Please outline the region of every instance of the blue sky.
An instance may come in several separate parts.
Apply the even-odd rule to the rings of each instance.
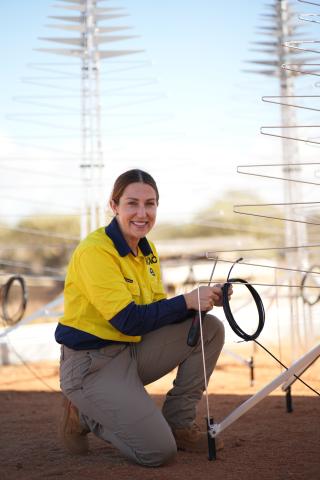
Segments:
[[[261,102],[262,95],[278,95],[277,81],[243,72],[246,59],[254,58],[255,53],[249,53],[250,42],[256,39],[256,26],[260,24],[259,14],[265,11],[263,0],[250,1],[232,0],[225,2],[202,0],[171,1],[119,0],[103,5],[125,7],[130,16],[115,23],[132,25],[131,33],[141,37],[126,42],[114,44],[114,48],[138,48],[145,52],[127,58],[131,66],[141,61],[139,69],[116,71],[120,64],[105,61],[102,68],[102,97],[105,165],[105,190],[107,199],[113,181],[117,175],[128,168],[141,167],[153,174],[159,184],[161,198],[159,216],[161,220],[186,220],[230,189],[243,189],[258,193],[265,199],[282,200],[281,183],[273,184],[237,174],[237,164],[278,163],[280,158],[280,145],[277,139],[264,137],[259,133],[260,125],[278,124],[278,108]],[[38,39],[44,36],[62,36],[63,32],[46,28],[51,21],[46,16],[68,14],[45,0],[30,0],[26,2],[5,2],[2,8],[3,25],[1,31],[0,54],[2,61],[0,100],[0,132],[3,148],[0,157],[1,216],[14,218],[35,212],[77,212],[81,193],[81,183],[79,175],[79,119],[71,111],[79,111],[79,81],[45,80],[52,86],[33,85],[29,80],[48,75],[27,65],[37,63],[40,67],[47,63],[69,62],[67,58],[36,52],[35,48],[53,46]],[[73,66],[52,66],[53,70],[78,71],[77,61]],[[38,101],[50,106],[33,105]],[[61,151],[67,152],[65,162]],[[55,116],[42,117],[46,112]],[[60,90],[52,88],[56,82]],[[295,2],[299,11],[302,5]]]

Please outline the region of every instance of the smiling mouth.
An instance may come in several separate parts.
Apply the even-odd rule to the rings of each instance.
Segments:
[[[131,223],[135,226],[139,228],[141,228],[147,226],[148,222],[136,222],[132,221]]]

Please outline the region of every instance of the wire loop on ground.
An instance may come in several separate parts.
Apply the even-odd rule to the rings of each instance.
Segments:
[[[309,275],[311,275],[314,270],[314,269],[319,271],[320,269],[319,265],[313,265],[310,269],[310,271],[305,273],[302,279],[301,284],[301,295],[304,303],[306,303],[311,306],[312,306],[319,302],[320,298],[320,293],[313,299],[309,298],[306,294],[306,290],[309,286],[305,284]],[[317,271],[313,273],[318,273]]]
[[[25,312],[26,307],[28,298],[26,285],[25,281],[23,277],[19,275],[12,275],[8,280],[1,288],[0,292],[1,306],[1,316],[8,325],[13,325],[21,320]]]

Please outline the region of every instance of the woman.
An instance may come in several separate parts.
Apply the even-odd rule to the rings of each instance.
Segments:
[[[204,385],[201,346],[189,347],[186,342],[192,316],[198,309],[198,289],[167,300],[161,279],[159,260],[155,246],[145,238],[155,224],[159,195],[155,181],[148,173],[136,169],[125,172],[116,180],[111,197],[110,204],[115,217],[107,227],[96,230],[80,243],[74,252],[69,265],[65,283],[65,312],[56,329],[56,341],[61,344],[61,388],[66,397],[61,437],[67,449],[75,453],[86,453],[88,449],[87,433],[91,432],[118,448],[125,456],[142,465],[159,466],[167,462],[175,455],[177,450],[202,451],[207,445],[206,433],[201,433],[195,423],[196,407],[202,396]],[[207,315],[203,328],[208,376],[212,373],[224,342],[223,324],[215,317]],[[161,412],[143,387],[171,371],[178,366],[177,375],[172,388],[167,395]],[[204,286],[199,288],[201,311],[210,311],[214,305],[221,305],[221,288]]]

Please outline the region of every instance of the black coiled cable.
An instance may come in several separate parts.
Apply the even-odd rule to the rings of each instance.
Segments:
[[[232,267],[231,268],[227,279],[222,288],[222,304],[225,315],[228,322],[233,331],[241,338],[245,341],[253,341],[265,350],[269,354],[283,367],[288,370],[288,367],[273,355],[269,350],[256,340],[262,331],[265,323],[265,311],[263,303],[258,293],[251,284],[244,280],[239,278],[229,278]],[[258,325],[256,331],[250,335],[240,328],[240,327],[235,320],[231,311],[228,294],[228,291],[231,284],[244,284],[251,294],[255,302],[258,311],[259,317]],[[192,322],[187,341],[188,345],[193,347],[198,343],[200,332],[200,324],[203,320],[197,312]],[[294,377],[319,396],[320,396],[320,393],[314,389],[300,378],[300,376],[293,374]],[[201,317],[205,317],[205,312],[201,312]]]
[[[301,295],[304,303],[306,303],[311,306],[313,306],[320,301],[320,293],[316,298],[312,299],[309,299],[305,294],[305,290],[307,287],[305,286],[308,275],[313,273],[314,269],[319,270],[319,265],[313,265],[308,272],[305,273],[302,279],[301,285],[300,290],[301,288]],[[320,272],[315,271],[314,273],[318,273]]]
[[[26,309],[28,298],[27,288],[26,283],[23,277],[19,275],[12,275],[8,280],[0,289],[0,298],[1,310],[0,315],[5,321],[9,325],[13,325],[20,321],[24,314]],[[10,296],[12,292],[16,288],[18,288],[17,303],[16,307],[14,312],[11,311],[10,304]]]
[[[262,348],[269,354],[283,367],[288,370],[288,367],[285,365],[269,351],[269,350],[256,340],[256,339],[260,334],[264,326],[265,320],[265,312],[263,304],[261,298],[256,290],[247,281],[238,278],[230,279],[228,277],[228,281],[224,284],[222,288],[223,302],[223,309],[227,320],[230,326],[235,333],[241,338],[246,341],[250,341],[252,340]],[[230,307],[228,295],[228,291],[230,284],[240,283],[245,285],[250,292],[254,300],[258,310],[259,318],[258,325],[256,331],[251,335],[248,334],[241,329],[235,320],[232,314]],[[302,383],[308,388],[319,396],[320,396],[319,392],[313,388],[308,384],[301,379],[300,376],[293,374],[294,377]]]
[[[223,300],[222,304],[225,315],[228,322],[233,331],[241,338],[246,341],[250,341],[254,340],[259,336],[263,329],[265,322],[265,311],[262,300],[258,293],[251,284],[244,280],[239,278],[228,279],[228,281],[222,286],[222,296]],[[257,328],[255,332],[250,335],[240,328],[233,316],[231,310],[228,296],[228,292],[230,285],[235,283],[239,283],[244,284],[251,294],[255,302],[258,311],[259,319]]]
[[[261,298],[258,293],[254,288],[254,287],[244,280],[239,278],[229,279],[225,282],[222,288],[222,304],[225,315],[228,322],[233,331],[241,338],[246,341],[251,341],[256,339],[262,331],[265,323],[265,310]],[[242,330],[235,320],[231,311],[228,294],[229,286],[234,283],[239,283],[244,284],[251,294],[256,304],[259,316],[258,326],[255,332],[251,336]],[[200,333],[200,318],[198,312],[197,312],[192,322],[187,339],[187,344],[192,347],[196,345],[199,339]],[[201,322],[205,316],[205,312],[201,312]]]

